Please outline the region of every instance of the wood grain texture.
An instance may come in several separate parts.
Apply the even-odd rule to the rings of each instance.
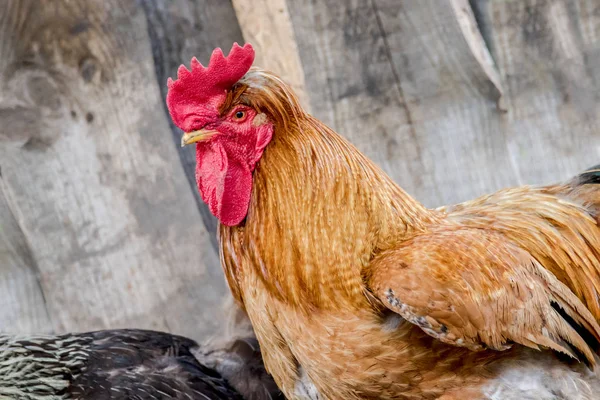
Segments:
[[[10,193],[12,209],[39,270],[41,286],[46,297],[48,311],[55,331],[76,331],[107,328],[132,327],[168,330],[202,339],[218,325],[225,285],[220,269],[210,269],[206,265],[218,265],[178,157],[171,143],[170,132],[156,79],[145,13],[135,0],[57,2],[9,1],[0,17],[2,96],[0,103],[3,142],[0,146],[0,164],[5,192]],[[21,279],[26,281],[31,262],[22,252],[16,252]],[[11,234],[8,246],[18,246],[23,239]],[[11,275],[2,275],[2,286],[10,284]],[[3,325],[1,329],[12,330],[23,327]]]
[[[406,177],[392,174],[398,182],[428,206],[452,203],[464,200],[514,184],[514,179],[504,134],[500,127],[505,114],[498,106],[499,92],[473,51],[456,16],[454,6],[448,2],[442,5],[433,0],[420,2],[406,2],[400,7],[389,1],[374,1],[390,48],[391,61],[398,77],[398,83],[404,96],[406,110],[410,115],[424,170],[420,175],[429,184],[419,187],[412,183],[405,184]]]
[[[468,0],[450,0],[450,4],[454,12],[458,25],[462,32],[464,39],[468,45],[472,55],[480,65],[487,78],[496,90],[495,95],[499,98],[503,95],[503,91],[501,79],[498,70],[486,44],[482,34],[478,27],[474,12]]]
[[[245,41],[252,43],[256,51],[255,65],[273,72],[290,84],[299,98],[303,107],[310,112],[311,108],[310,101],[305,86],[305,77],[295,38],[290,14],[285,0],[231,0],[237,16]],[[306,1],[300,5],[306,7]]]
[[[287,2],[297,39],[299,51],[306,77],[306,84],[315,116],[349,139],[387,171],[396,179],[401,177],[404,184],[411,182],[413,186],[434,192],[425,177],[418,143],[411,121],[411,116],[407,111],[396,73],[391,63],[389,48],[376,11],[371,2],[353,0],[342,3],[331,0],[315,0],[308,5],[291,1]]]
[[[477,2],[478,13],[487,33],[488,43],[500,71],[506,90],[506,104],[509,111],[499,125],[504,133],[517,182],[527,183],[563,179],[584,168],[597,164],[600,156],[600,3],[587,0],[574,0],[481,1]]]
[[[52,327],[46,307],[43,292],[38,279],[36,264],[26,239],[11,209],[9,202],[9,195],[3,182],[0,171],[0,303],[0,326],[3,330],[7,327],[17,332],[32,332],[47,333],[51,331]]]

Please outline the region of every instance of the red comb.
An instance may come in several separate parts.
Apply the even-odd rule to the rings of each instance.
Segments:
[[[168,88],[167,101],[168,109],[175,124],[184,130],[190,129],[185,124],[185,118],[199,108],[207,110],[211,109],[215,112],[226,96],[226,92],[234,84],[245,75],[250,68],[254,60],[254,50],[248,42],[242,48],[235,42],[229,54],[226,58],[221,49],[217,47],[212,53],[209,64],[206,68],[194,57],[191,61],[191,72],[183,64],[178,68],[177,80],[167,79]]]

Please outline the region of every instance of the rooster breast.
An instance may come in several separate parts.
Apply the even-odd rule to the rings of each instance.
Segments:
[[[381,313],[376,310],[316,310],[311,313],[306,313],[266,295],[257,279],[244,292],[245,304],[264,352],[265,364],[288,399],[304,400],[349,399],[388,399],[407,398],[461,400],[469,392],[469,399],[537,399],[556,400],[566,398],[593,400],[600,389],[600,377],[582,364],[558,358],[555,353],[535,351],[518,345],[504,351],[474,351],[445,344],[426,334],[418,327],[392,313]]]

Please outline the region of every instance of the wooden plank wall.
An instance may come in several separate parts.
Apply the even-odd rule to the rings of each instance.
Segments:
[[[592,0],[367,0],[249,0],[155,0],[43,2],[32,0],[9,0],[0,15],[0,329],[12,331],[59,331],[131,326],[166,329],[200,338],[218,328],[225,287],[215,251],[215,221],[195,194],[193,149],[178,149],[179,131],[169,122],[164,105],[165,80],[194,55],[205,63],[215,45],[228,49],[233,41],[250,40],[258,50],[257,64],[279,73],[295,87],[307,109],[351,140],[399,183],[429,207],[456,202],[507,186],[560,181],[600,161],[600,4]]]
[[[191,8],[171,17],[168,2],[147,11],[136,1],[103,1],[42,2],[10,0],[0,16],[0,71],[2,78],[0,167],[2,171],[1,253],[1,287],[11,287],[0,294],[1,329],[11,331],[67,331],[132,326],[174,331],[200,338],[217,328],[225,286],[218,262],[173,141],[164,106],[162,87],[156,76],[158,68],[171,69],[176,59],[202,48],[203,42],[187,42],[197,22],[193,13],[207,10],[200,4],[180,4]],[[192,49],[170,46],[167,40],[149,33],[176,26],[184,31],[177,44],[188,43]],[[169,19],[171,25],[161,25],[160,18]],[[152,52],[167,48],[159,57]],[[161,65],[154,62],[155,57],[164,61]]]

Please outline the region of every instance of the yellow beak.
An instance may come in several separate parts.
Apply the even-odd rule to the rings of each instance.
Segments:
[[[218,131],[205,129],[184,133],[181,140],[181,147],[194,143],[207,140],[218,133]]]

